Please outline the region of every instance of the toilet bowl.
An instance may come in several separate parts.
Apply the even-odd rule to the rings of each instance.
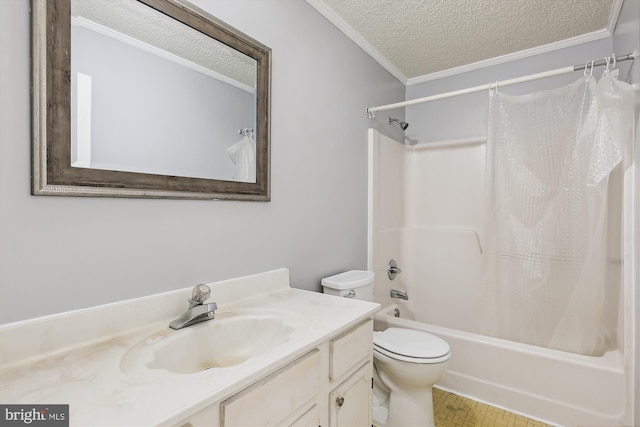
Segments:
[[[450,349],[447,341],[426,332],[401,328],[390,328],[374,333],[373,354],[376,380],[373,385],[381,383],[383,387],[389,390],[388,405],[388,416],[385,420],[375,418],[376,424],[386,427],[405,427],[409,426],[434,427],[432,387],[445,373],[449,365]],[[323,292],[334,295],[357,299],[373,301],[374,272],[353,270],[322,279]]]
[[[415,426],[434,427],[432,392],[432,387],[445,373],[449,364],[450,350],[448,344],[440,338],[422,331],[397,328],[389,328],[384,331],[375,333],[373,350],[374,362],[379,381],[390,391],[388,405],[388,418],[384,420],[375,420],[380,423],[384,422],[384,427],[396,427]]]

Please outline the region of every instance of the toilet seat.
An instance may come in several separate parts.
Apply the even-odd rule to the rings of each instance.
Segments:
[[[424,364],[433,363],[439,363],[448,360],[450,356],[450,349],[448,343],[444,340],[436,336],[423,331],[393,327],[381,332],[375,333],[373,342],[375,351],[394,359],[412,363],[420,363]]]

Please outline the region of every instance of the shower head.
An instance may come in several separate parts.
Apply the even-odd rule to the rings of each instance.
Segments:
[[[403,131],[407,129],[409,125],[407,122],[399,120],[399,119],[389,117],[388,119],[388,123],[390,124],[394,122],[397,122]]]

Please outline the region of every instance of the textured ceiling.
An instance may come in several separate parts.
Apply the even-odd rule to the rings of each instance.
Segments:
[[[199,32],[140,3],[127,0],[72,0],[72,17],[79,17],[102,26],[180,58],[219,75],[240,83],[238,86],[250,90],[255,89],[257,69],[255,60]]]
[[[439,72],[560,42],[565,46],[610,35],[621,5],[622,0],[306,0],[361,46],[404,83]]]

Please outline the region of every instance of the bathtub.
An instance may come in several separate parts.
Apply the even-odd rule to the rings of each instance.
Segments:
[[[406,308],[391,304],[380,309],[374,317],[374,329],[379,331],[391,327],[402,327],[425,331],[441,337],[449,343],[452,353],[448,372],[436,387],[483,402],[551,424],[561,426],[627,426],[631,423],[628,414],[625,387],[625,372],[622,354],[618,351],[607,352],[603,357],[591,357],[538,347],[422,323],[402,317]],[[393,314],[397,308],[400,312],[400,318]]]

